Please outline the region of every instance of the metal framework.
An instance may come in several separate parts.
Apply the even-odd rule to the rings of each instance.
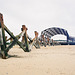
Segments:
[[[62,28],[54,27],[53,28],[49,28],[42,31],[41,34],[41,35],[45,35],[43,36],[50,38],[55,35],[60,34],[65,35],[67,38],[67,44],[71,44],[70,43],[71,40],[73,44],[75,41],[75,37],[73,37],[69,36],[68,32],[66,32],[68,31]]]
[[[41,35],[45,35],[46,36],[50,38],[55,35],[60,34],[65,35],[67,38],[67,43],[69,39],[69,35],[67,31],[67,30],[61,28],[53,27],[54,28],[49,28],[42,31],[41,34]],[[46,35],[46,34],[47,34],[48,35]],[[49,37],[49,36],[50,36],[51,37]]]

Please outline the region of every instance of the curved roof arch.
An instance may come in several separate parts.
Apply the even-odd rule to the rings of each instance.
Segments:
[[[57,27],[54,27],[46,29],[41,32],[41,35],[44,35],[50,38],[55,35],[60,34],[67,36],[67,38],[69,38],[69,34],[68,34],[67,30],[66,30],[62,28]]]

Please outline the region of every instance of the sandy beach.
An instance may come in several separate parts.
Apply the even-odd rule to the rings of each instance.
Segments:
[[[24,52],[19,46],[15,46],[9,51],[9,55],[11,55],[11,57],[7,59],[1,59],[0,57],[0,75],[75,75],[75,46],[67,45],[65,46],[53,46],[41,47],[41,49],[37,49],[33,48],[31,52]]]

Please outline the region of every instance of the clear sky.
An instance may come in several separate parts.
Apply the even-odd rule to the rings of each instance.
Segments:
[[[34,32],[36,29],[39,33],[40,36],[40,32],[45,29],[47,28],[54,27],[58,27],[66,29],[70,35],[70,36],[74,36],[75,38],[75,0],[0,0],[0,13],[2,13],[4,17],[4,23],[13,33],[14,34],[16,35],[20,33],[21,31],[21,27],[24,23],[28,28],[28,32],[29,36],[34,37]]]

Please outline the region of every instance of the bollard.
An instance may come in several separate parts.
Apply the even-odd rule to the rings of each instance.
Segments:
[[[3,43],[1,46],[1,48],[2,58],[5,58],[7,56],[9,55],[5,52],[6,45],[6,41],[4,29],[4,25],[2,24],[4,24],[3,20],[3,16],[0,12],[0,27],[2,34],[1,32]]]
[[[24,25],[23,24],[21,29],[23,30],[21,31],[25,30],[25,33],[22,37],[22,41],[24,45],[26,48],[26,52],[32,51],[29,49],[29,46],[27,33],[28,28]]]
[[[47,38],[47,45],[51,46],[50,45],[50,40],[48,36]]]
[[[35,41],[34,39],[35,43],[34,44],[35,48],[40,48],[40,45],[38,37],[38,32],[36,31],[34,31],[35,35]]]
[[[46,44],[44,35],[41,35],[41,45],[46,47]]]

